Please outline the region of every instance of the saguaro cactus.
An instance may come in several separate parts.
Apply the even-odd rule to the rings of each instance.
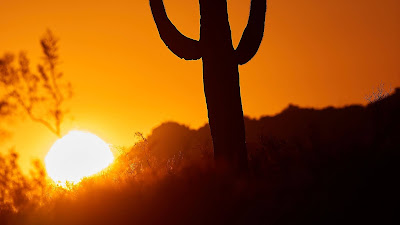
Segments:
[[[201,17],[200,40],[193,40],[181,34],[171,22],[168,17],[162,0],[150,0],[150,7],[161,38],[169,49],[179,57],[188,60],[192,60],[203,59],[203,72],[204,90],[207,104],[209,121],[214,149],[214,158],[219,166],[227,166],[232,169],[242,171],[247,169],[247,153],[245,139],[245,132],[243,114],[240,91],[238,66],[247,63],[256,53],[263,37],[266,11],[266,0],[252,0],[251,4],[249,20],[236,51],[233,47],[226,0],[199,0]]]

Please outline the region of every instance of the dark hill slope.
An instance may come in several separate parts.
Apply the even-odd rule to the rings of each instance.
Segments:
[[[280,212],[273,215],[263,210],[258,203],[247,207],[261,218],[268,215],[273,217],[264,218],[268,224],[357,224],[367,222],[374,222],[380,224],[391,224],[395,218],[399,198],[397,181],[399,176],[400,168],[398,161],[400,154],[400,89],[398,88],[393,95],[365,107],[356,105],[339,108],[329,107],[321,110],[301,108],[291,105],[278,115],[245,120],[251,173],[255,178],[263,180],[271,185],[279,187],[273,195],[280,199],[276,204],[276,210]],[[180,151],[187,158],[213,152],[208,124],[196,131],[170,121],[156,128],[148,138],[150,149],[163,155],[173,155]],[[273,208],[270,202],[265,204],[266,210]]]
[[[308,108],[300,108],[291,104],[277,116],[266,116],[259,119],[245,118],[247,142],[250,157],[254,152],[263,151],[269,152],[284,148],[293,148],[304,153],[312,151],[337,157],[342,153],[347,154],[357,149],[384,148],[393,147],[398,143],[400,132],[400,87],[394,94],[378,102],[371,104],[366,107],[355,105],[339,108],[330,107],[319,110]],[[171,122],[162,124],[153,130],[152,134],[148,137],[149,145],[154,153],[161,157],[169,157],[180,151],[197,155],[197,151],[202,151],[206,148],[212,148],[210,133],[208,125],[196,130],[191,129],[186,126]]]
[[[227,224],[231,225],[342,224],[398,224],[399,183],[400,121],[400,88],[394,95],[366,107],[352,106],[342,108],[306,109],[290,106],[278,115],[271,117],[263,117],[258,120],[246,118],[247,138],[250,175],[245,177],[233,177],[212,168],[212,148],[209,127],[205,126],[196,131],[172,122],[166,123],[156,128],[146,141],[140,142],[131,151],[121,155],[120,159],[127,159],[121,170],[117,169],[115,174],[105,174],[105,184],[96,184],[94,179],[83,182],[80,191],[73,192],[72,199],[55,199],[51,205],[45,205],[41,211],[29,210],[16,217],[14,222],[3,224],[32,224],[83,225],[122,224],[180,225],[197,224],[218,225]],[[140,169],[144,164],[148,165],[146,171],[141,174]],[[131,173],[126,174],[125,165]],[[184,163],[169,164],[180,161]]]

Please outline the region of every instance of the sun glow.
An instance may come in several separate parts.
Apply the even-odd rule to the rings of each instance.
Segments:
[[[64,187],[67,181],[75,184],[81,181],[85,177],[93,175],[108,167],[109,165],[114,159],[113,155],[107,143],[95,135],[88,132],[78,131],[70,131],[69,133],[55,142],[48,153],[45,159],[46,171],[55,183],[63,185]]]

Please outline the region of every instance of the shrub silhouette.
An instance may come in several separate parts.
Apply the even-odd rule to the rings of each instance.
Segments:
[[[0,94],[0,117],[14,113],[19,110],[29,117],[33,121],[42,124],[50,131],[59,137],[61,136],[61,124],[67,111],[64,106],[65,101],[72,96],[71,83],[63,81],[63,73],[58,71],[59,62],[58,43],[58,38],[48,29],[40,40],[43,56],[43,62],[37,65],[37,73],[31,71],[30,62],[26,53],[21,52],[16,60],[15,54],[7,53],[0,57],[0,88],[2,91]]]
[[[368,103],[373,103],[381,100],[387,97],[393,92],[393,88],[391,86],[389,89],[385,90],[384,83],[381,83],[370,95],[366,95],[365,98]]]
[[[9,217],[18,212],[30,210],[37,207],[37,206],[45,204],[47,188],[46,175],[44,167],[40,161],[36,160],[33,163],[34,169],[30,171],[30,176],[26,176],[21,170],[18,164],[18,154],[12,149],[8,154],[0,154],[0,224],[7,224]]]
[[[242,65],[248,62],[256,53],[263,38],[266,8],[266,0],[251,0],[251,6],[249,20],[240,42],[236,50],[232,46],[231,32],[228,17],[226,0],[199,0],[201,17],[200,40],[198,41],[188,38],[181,34],[175,27],[168,18],[162,0],[150,0],[151,10],[161,38],[170,50],[179,57],[188,60],[196,60],[202,58],[203,62],[203,70],[204,90],[206,98],[210,128],[213,140],[214,152],[214,156],[218,165],[223,165],[227,163],[228,168],[238,171],[245,171],[247,168],[247,153],[245,139],[245,132],[243,114],[240,92],[238,65]]]

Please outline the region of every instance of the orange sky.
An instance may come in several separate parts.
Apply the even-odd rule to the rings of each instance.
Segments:
[[[63,128],[64,134],[71,129],[82,129],[95,133],[109,143],[117,145],[133,145],[134,133],[140,131],[148,135],[152,128],[164,121],[172,120],[187,124],[195,129],[207,122],[207,112],[203,90],[201,61],[183,61],[168,50],[159,37],[149,7],[148,0],[116,0],[112,1],[92,0],[0,0],[0,54],[25,50],[33,61],[40,58],[39,39],[48,27],[60,38],[61,69],[73,85],[75,95],[70,104],[71,113]],[[356,103],[365,103],[364,96],[368,94],[382,82],[393,87],[400,86],[400,0],[269,0],[265,36],[258,53],[248,64],[240,67],[242,100],[245,115],[256,117],[277,113],[290,103],[321,108],[329,105],[340,106]],[[15,146],[22,156],[22,165],[26,168],[32,158],[43,159],[56,137],[40,125],[26,120],[22,123],[16,122],[8,126],[14,130],[14,136],[0,147],[2,153],[10,146]],[[199,37],[199,8],[197,0],[164,0],[168,15],[181,32],[195,39]],[[228,0],[230,18],[234,44],[236,46],[247,23],[250,0]]]

